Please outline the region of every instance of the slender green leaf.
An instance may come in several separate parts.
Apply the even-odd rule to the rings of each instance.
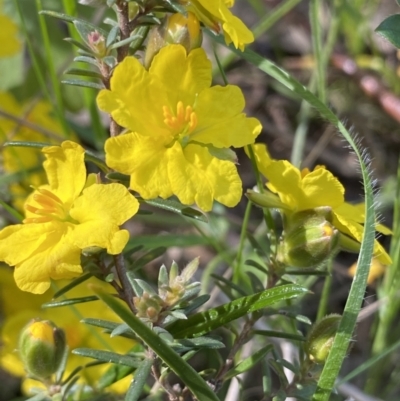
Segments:
[[[73,298],[57,301],[51,301],[43,304],[41,307],[45,309],[50,308],[62,307],[76,304],[90,302],[99,300],[97,296],[86,296],[88,297]]]
[[[100,90],[104,89],[104,85],[102,84],[97,83],[89,81],[77,80],[72,79],[68,80],[62,80],[61,83],[64,84],[89,88]]]
[[[94,78],[102,80],[101,79],[103,78],[101,74],[97,72],[85,69],[73,68],[68,68],[64,73],[64,74],[71,75],[85,76]]]
[[[134,271],[140,269],[155,259],[159,257],[165,253],[167,249],[166,247],[159,247],[154,249],[153,249],[146,253],[136,260],[132,262],[131,267],[130,265],[129,270]]]
[[[8,141],[3,144],[4,147],[12,146],[17,147],[28,147],[40,149],[47,146],[52,146],[52,144],[48,143],[37,142],[21,141]]]
[[[55,299],[66,293],[91,277],[92,277],[92,273],[87,273],[80,276],[72,281],[68,284],[59,290],[53,295],[53,299]]]
[[[273,348],[273,344],[269,344],[262,348],[249,357],[248,357],[239,363],[224,376],[224,380],[228,380],[250,369],[254,366],[270,352]]]
[[[93,286],[93,290],[103,301],[110,308],[126,323],[130,326],[133,331],[138,335],[146,345],[154,351],[191,391],[198,400],[205,401],[218,401],[218,398],[208,385],[194,369],[174,351],[156,334],[138,318],[120,304],[118,300],[114,298],[100,289]]]
[[[160,198],[149,200],[145,200],[141,198],[138,198],[139,201],[150,205],[179,214],[184,215],[182,216],[188,217],[204,222],[208,222],[207,217],[200,211],[182,204],[180,202],[168,199],[169,200],[160,199]]]
[[[0,199],[0,204],[10,215],[14,217],[17,221],[22,222],[24,218],[24,216],[22,215],[16,210],[11,206],[7,204],[7,203]]]
[[[154,362],[153,359],[147,358],[149,359],[144,359],[135,372],[134,378],[130,385],[125,397],[125,401],[137,401],[140,397],[142,393],[144,385],[145,385],[148,377],[151,371],[151,368]]]
[[[95,359],[106,362],[113,363],[120,365],[123,365],[131,367],[136,368],[140,365],[141,359],[133,357],[132,355],[123,355],[108,351],[97,350],[90,348],[78,348],[73,350],[72,349],[72,353],[78,355]]]
[[[203,335],[211,331],[243,316],[249,313],[265,308],[281,301],[291,299],[307,292],[308,290],[297,285],[289,284],[266,290],[256,294],[240,298],[226,304],[220,306],[191,316],[186,320],[177,321],[167,328],[175,337],[179,338],[194,337]]]
[[[78,62],[90,64],[95,66],[98,67],[98,63],[96,59],[94,57],[80,56],[76,56],[74,59],[75,62]]]

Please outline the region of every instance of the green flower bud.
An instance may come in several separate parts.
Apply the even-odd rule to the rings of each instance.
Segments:
[[[283,239],[280,244],[279,259],[284,265],[302,268],[307,268],[314,267],[325,261],[338,246],[339,238],[339,231],[331,224],[332,214],[330,207],[321,207],[292,214],[285,217]]]
[[[22,331],[19,340],[19,352],[25,368],[29,374],[38,379],[48,379],[52,374],[56,372],[59,367],[66,349],[66,340],[64,331],[56,326],[51,321],[45,320],[39,320],[33,319]]]
[[[133,298],[134,304],[137,311],[136,313],[137,317],[147,320],[154,323],[158,321],[159,315],[163,309],[164,303],[158,295],[154,295],[144,292],[142,296]]]
[[[154,57],[159,51],[163,47],[169,44],[180,44],[185,47],[185,48],[188,53],[192,50],[201,46],[202,40],[202,34],[199,21],[193,13],[189,12],[187,17],[178,13],[167,16],[161,25],[153,28],[150,32],[146,50],[144,64],[148,69]]]
[[[308,357],[311,361],[320,364],[324,364],[326,361],[333,344],[334,338],[338,330],[341,318],[341,316],[337,314],[333,314],[323,318],[312,327],[307,337],[305,345],[305,350]]]

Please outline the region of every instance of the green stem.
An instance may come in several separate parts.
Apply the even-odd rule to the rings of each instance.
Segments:
[[[239,246],[238,252],[237,253],[236,262],[234,266],[233,275],[233,282],[237,284],[239,281],[241,275],[242,267],[242,256],[246,238],[246,233],[247,231],[252,204],[250,201],[248,201],[245,212],[241,231]]]
[[[328,263],[327,269],[329,273],[329,274],[325,279],[324,285],[319,304],[316,321],[320,321],[319,320],[326,315],[329,302],[329,298],[332,282],[332,274],[331,274],[333,266],[333,261],[334,257],[333,256],[329,258]]]
[[[320,7],[321,3],[321,0],[311,0],[310,7],[310,18],[312,39],[313,49],[314,58],[317,66],[317,90],[319,99],[324,103],[326,103],[326,96],[325,83],[326,79],[325,74],[325,68],[323,60],[322,47],[322,35],[321,26],[319,18],[321,11]]]

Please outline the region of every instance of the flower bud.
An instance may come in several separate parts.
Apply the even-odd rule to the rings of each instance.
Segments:
[[[154,323],[159,319],[159,315],[163,309],[163,302],[159,296],[150,294],[145,291],[141,297],[133,297],[134,305],[137,311],[136,315],[140,318],[147,320]]]
[[[312,327],[310,332],[307,337],[305,345],[305,350],[309,359],[318,364],[322,364],[326,362],[330,351],[341,320],[341,316],[337,314],[333,314],[324,317]]]
[[[280,244],[279,259],[284,265],[303,268],[309,268],[314,267],[325,261],[338,246],[339,236],[339,231],[331,224],[332,214],[330,207],[322,207],[300,212],[285,216],[283,241]]]
[[[187,17],[178,13],[167,16],[161,25],[153,28],[150,32],[146,50],[144,63],[146,68],[149,68],[153,58],[159,51],[163,47],[169,44],[180,44],[185,47],[185,48],[188,53],[192,50],[201,46],[202,40],[202,35],[199,20],[193,13],[189,12]]]
[[[64,331],[56,326],[51,321],[45,320],[39,320],[33,319],[22,331],[19,340],[19,353],[26,369],[29,374],[38,379],[46,379],[56,372],[59,367],[66,349],[66,340]]]
[[[97,57],[101,58],[106,56],[107,52],[106,44],[104,36],[99,33],[97,30],[90,32],[87,37],[88,44],[95,54]]]

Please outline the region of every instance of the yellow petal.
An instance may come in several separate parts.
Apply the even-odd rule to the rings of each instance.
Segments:
[[[130,188],[140,193],[143,198],[150,199],[159,196],[167,198],[173,194],[167,172],[168,154],[172,148],[166,148],[163,142],[157,137],[144,137],[134,133],[129,133],[108,139],[105,144],[106,158],[107,165],[116,170],[122,173],[131,175]]]
[[[75,202],[70,212],[71,217],[79,223],[74,225],[73,229],[68,238],[75,245],[81,249],[95,246],[107,249],[110,254],[116,254],[121,252],[129,239],[129,233],[125,230],[120,230],[118,227],[126,221],[136,213],[139,207],[139,203],[122,184],[94,184],[83,191],[83,193]]]
[[[233,207],[239,202],[242,192],[242,185],[235,166],[232,162],[219,160],[211,156],[207,148],[191,144],[186,146],[182,154],[177,153],[170,161],[168,167],[169,175],[173,191],[178,197],[183,204],[191,204],[196,203],[199,207],[205,211],[211,210],[213,201],[215,199],[229,207]]]
[[[86,179],[86,170],[84,162],[84,149],[78,144],[71,141],[65,141],[59,146],[52,146],[43,148],[42,152],[46,155],[46,160],[43,164],[46,171],[51,190],[66,204],[69,205],[78,197],[85,185]]]
[[[207,89],[200,93],[198,97],[197,105],[195,109],[198,120],[198,124],[195,130],[190,136],[190,140],[207,144],[212,144],[216,147],[222,148],[235,147],[242,147],[246,145],[254,143],[256,137],[261,131],[261,124],[256,118],[248,118],[242,112],[245,105],[243,94],[239,88],[235,86],[229,85],[224,87],[216,86]]]
[[[252,147],[257,165],[258,171],[265,177],[267,177],[268,172],[268,168],[272,160],[268,152],[267,148],[265,144],[258,143],[253,145],[252,146]],[[250,156],[246,147],[245,151],[248,157],[250,157]]]
[[[0,260],[11,266],[14,266],[21,263],[32,255],[38,248],[42,247],[46,240],[48,233],[52,232],[52,223],[45,223],[43,224],[21,224],[9,226],[0,231]]]
[[[282,201],[297,211],[310,209],[321,206],[329,206],[334,208],[344,202],[344,188],[340,183],[328,170],[321,168],[313,171],[302,178],[299,170],[288,162],[289,161],[272,161],[266,170],[266,175],[270,182],[268,186],[271,190],[279,195]]]
[[[43,294],[50,286],[50,279],[58,280],[63,279],[69,279],[76,277],[82,273],[82,269],[80,265],[80,249],[68,242],[64,235],[65,233],[58,231],[49,232],[46,241],[27,259],[21,263],[15,266],[14,277],[17,285],[21,290],[31,292],[37,294]]]
[[[212,73],[212,66],[205,52],[201,47],[193,50],[188,54],[183,46],[179,45],[168,45],[161,49],[159,53],[154,58],[149,71],[151,76],[155,79],[163,83],[172,92],[168,93],[171,105],[175,107],[179,99],[185,104],[193,105],[196,95],[211,85]]]
[[[333,218],[333,225],[341,232],[348,235],[356,240],[361,243],[363,236],[364,226],[358,223],[350,218],[343,216],[339,214],[334,209]],[[376,256],[379,261],[385,265],[389,265],[393,262],[390,257],[379,242],[376,240],[374,240],[374,256]]]

